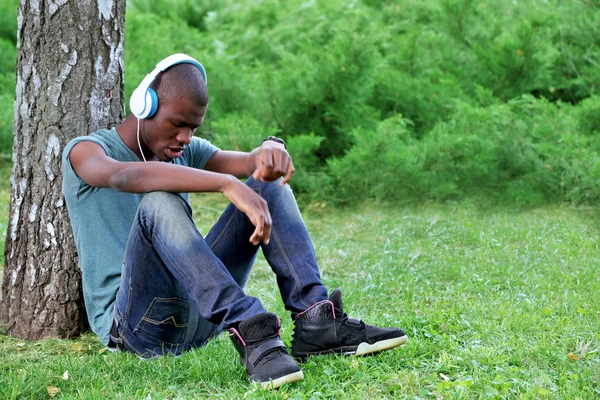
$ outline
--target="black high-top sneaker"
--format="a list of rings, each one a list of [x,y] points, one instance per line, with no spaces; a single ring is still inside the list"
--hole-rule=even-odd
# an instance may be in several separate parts
[[[285,345],[280,338],[280,322],[277,315],[270,313],[262,313],[245,320],[238,324],[237,328],[229,328],[230,335],[236,349],[240,355],[241,362],[245,365],[249,380],[259,382],[264,389],[275,389],[286,383],[298,381],[303,379],[303,373],[287,351]]]
[[[397,328],[381,328],[365,324],[362,320],[349,317],[343,312],[342,295],[340,290],[336,288],[331,294],[329,299],[317,303],[296,316],[292,344],[292,355],[304,361],[308,356],[313,355],[331,353],[339,353],[347,355],[364,355],[390,349],[406,343],[408,339],[404,331]]]

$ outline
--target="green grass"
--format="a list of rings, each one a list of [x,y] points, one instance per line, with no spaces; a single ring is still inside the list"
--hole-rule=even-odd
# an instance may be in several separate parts
[[[32,343],[0,335],[0,399],[48,399],[47,387],[60,388],[59,399],[117,399],[270,398],[293,399],[332,398],[362,399],[399,398],[421,399],[498,398],[529,398],[590,399],[600,397],[600,298],[599,243],[600,212],[595,209],[577,209],[557,206],[524,210],[506,208],[484,209],[470,202],[446,205],[429,204],[395,207],[372,204],[344,210],[307,206],[304,214],[316,247],[324,281],[330,288],[343,287],[347,312],[374,324],[403,327],[411,338],[404,347],[365,358],[332,356],[314,357],[302,366],[306,380],[271,393],[249,384],[226,335],[177,359],[170,357],[145,362],[127,353],[107,353],[95,336],[88,334],[77,340],[48,340]],[[247,292],[261,298],[267,308],[281,315],[283,340],[289,344],[292,326],[280,300],[273,275],[261,257],[250,279]],[[225,203],[219,195],[195,195],[195,220],[205,233]]]

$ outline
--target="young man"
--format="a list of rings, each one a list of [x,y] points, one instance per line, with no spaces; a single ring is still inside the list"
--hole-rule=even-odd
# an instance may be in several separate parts
[[[130,103],[132,113],[119,127],[72,139],[63,152],[63,187],[80,260],[86,309],[91,326],[105,345],[133,352],[145,357],[175,354],[203,344],[222,330],[229,331],[250,379],[272,388],[304,378],[302,372],[288,353],[279,335],[280,322],[276,315],[266,312],[259,299],[245,295],[242,290],[260,247],[275,274],[285,307],[290,311],[295,325],[292,343],[292,356],[302,359],[314,354],[337,353],[361,355],[399,346],[408,340],[403,330],[372,327],[344,314],[340,290],[333,291],[329,298],[320,277],[313,247],[288,183],[294,172],[293,162],[282,140],[271,136],[250,153],[221,150],[193,135],[204,119],[208,103],[206,72],[192,57],[178,54],[161,61],[133,93]],[[189,192],[221,192],[232,202],[205,238],[198,232],[192,220]],[[249,177],[245,184],[237,177]]]

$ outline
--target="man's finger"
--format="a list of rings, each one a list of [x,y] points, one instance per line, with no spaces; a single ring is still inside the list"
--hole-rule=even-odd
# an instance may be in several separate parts
[[[265,149],[260,153],[261,155],[261,161],[263,165],[263,167],[268,168],[272,168],[273,166],[273,155],[271,150],[269,149]]]
[[[254,238],[254,242],[252,239],[252,243],[256,245],[259,244],[262,239],[264,235],[264,217],[259,215],[256,219],[256,227],[251,239]]]
[[[257,179],[264,181],[269,180],[273,172],[274,162],[273,157],[273,153],[270,149],[266,149],[260,152],[258,163],[256,167],[258,168]]]
[[[290,156],[287,172],[284,178],[280,183],[281,186],[283,186],[288,182],[289,182],[293,175],[295,171],[291,157]]]
[[[284,151],[280,151],[279,153],[278,160],[276,165],[276,169],[279,174],[284,175],[287,173],[288,167],[288,163],[289,155]]]
[[[265,245],[269,244],[270,240],[270,236],[272,224],[272,220],[268,208],[267,209],[267,215],[265,219],[264,232],[263,237],[263,241]]]

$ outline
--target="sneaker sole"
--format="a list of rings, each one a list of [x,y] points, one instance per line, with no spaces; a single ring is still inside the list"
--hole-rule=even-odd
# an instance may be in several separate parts
[[[305,362],[309,356],[316,355],[321,355],[335,353],[345,355],[353,355],[360,356],[375,353],[394,348],[406,343],[409,338],[405,335],[400,337],[379,341],[372,344],[364,342],[355,347],[354,346],[348,347],[348,346],[321,351],[297,354],[293,356]]]
[[[394,348],[406,343],[408,341],[408,337],[406,336],[379,341],[372,344],[366,343],[360,343],[355,352],[343,353],[345,354],[361,356],[364,355],[378,352]]]
[[[285,384],[299,381],[304,379],[303,371],[299,371],[294,373],[286,375],[276,379],[265,382],[259,382],[262,388],[269,390],[276,389]]]

